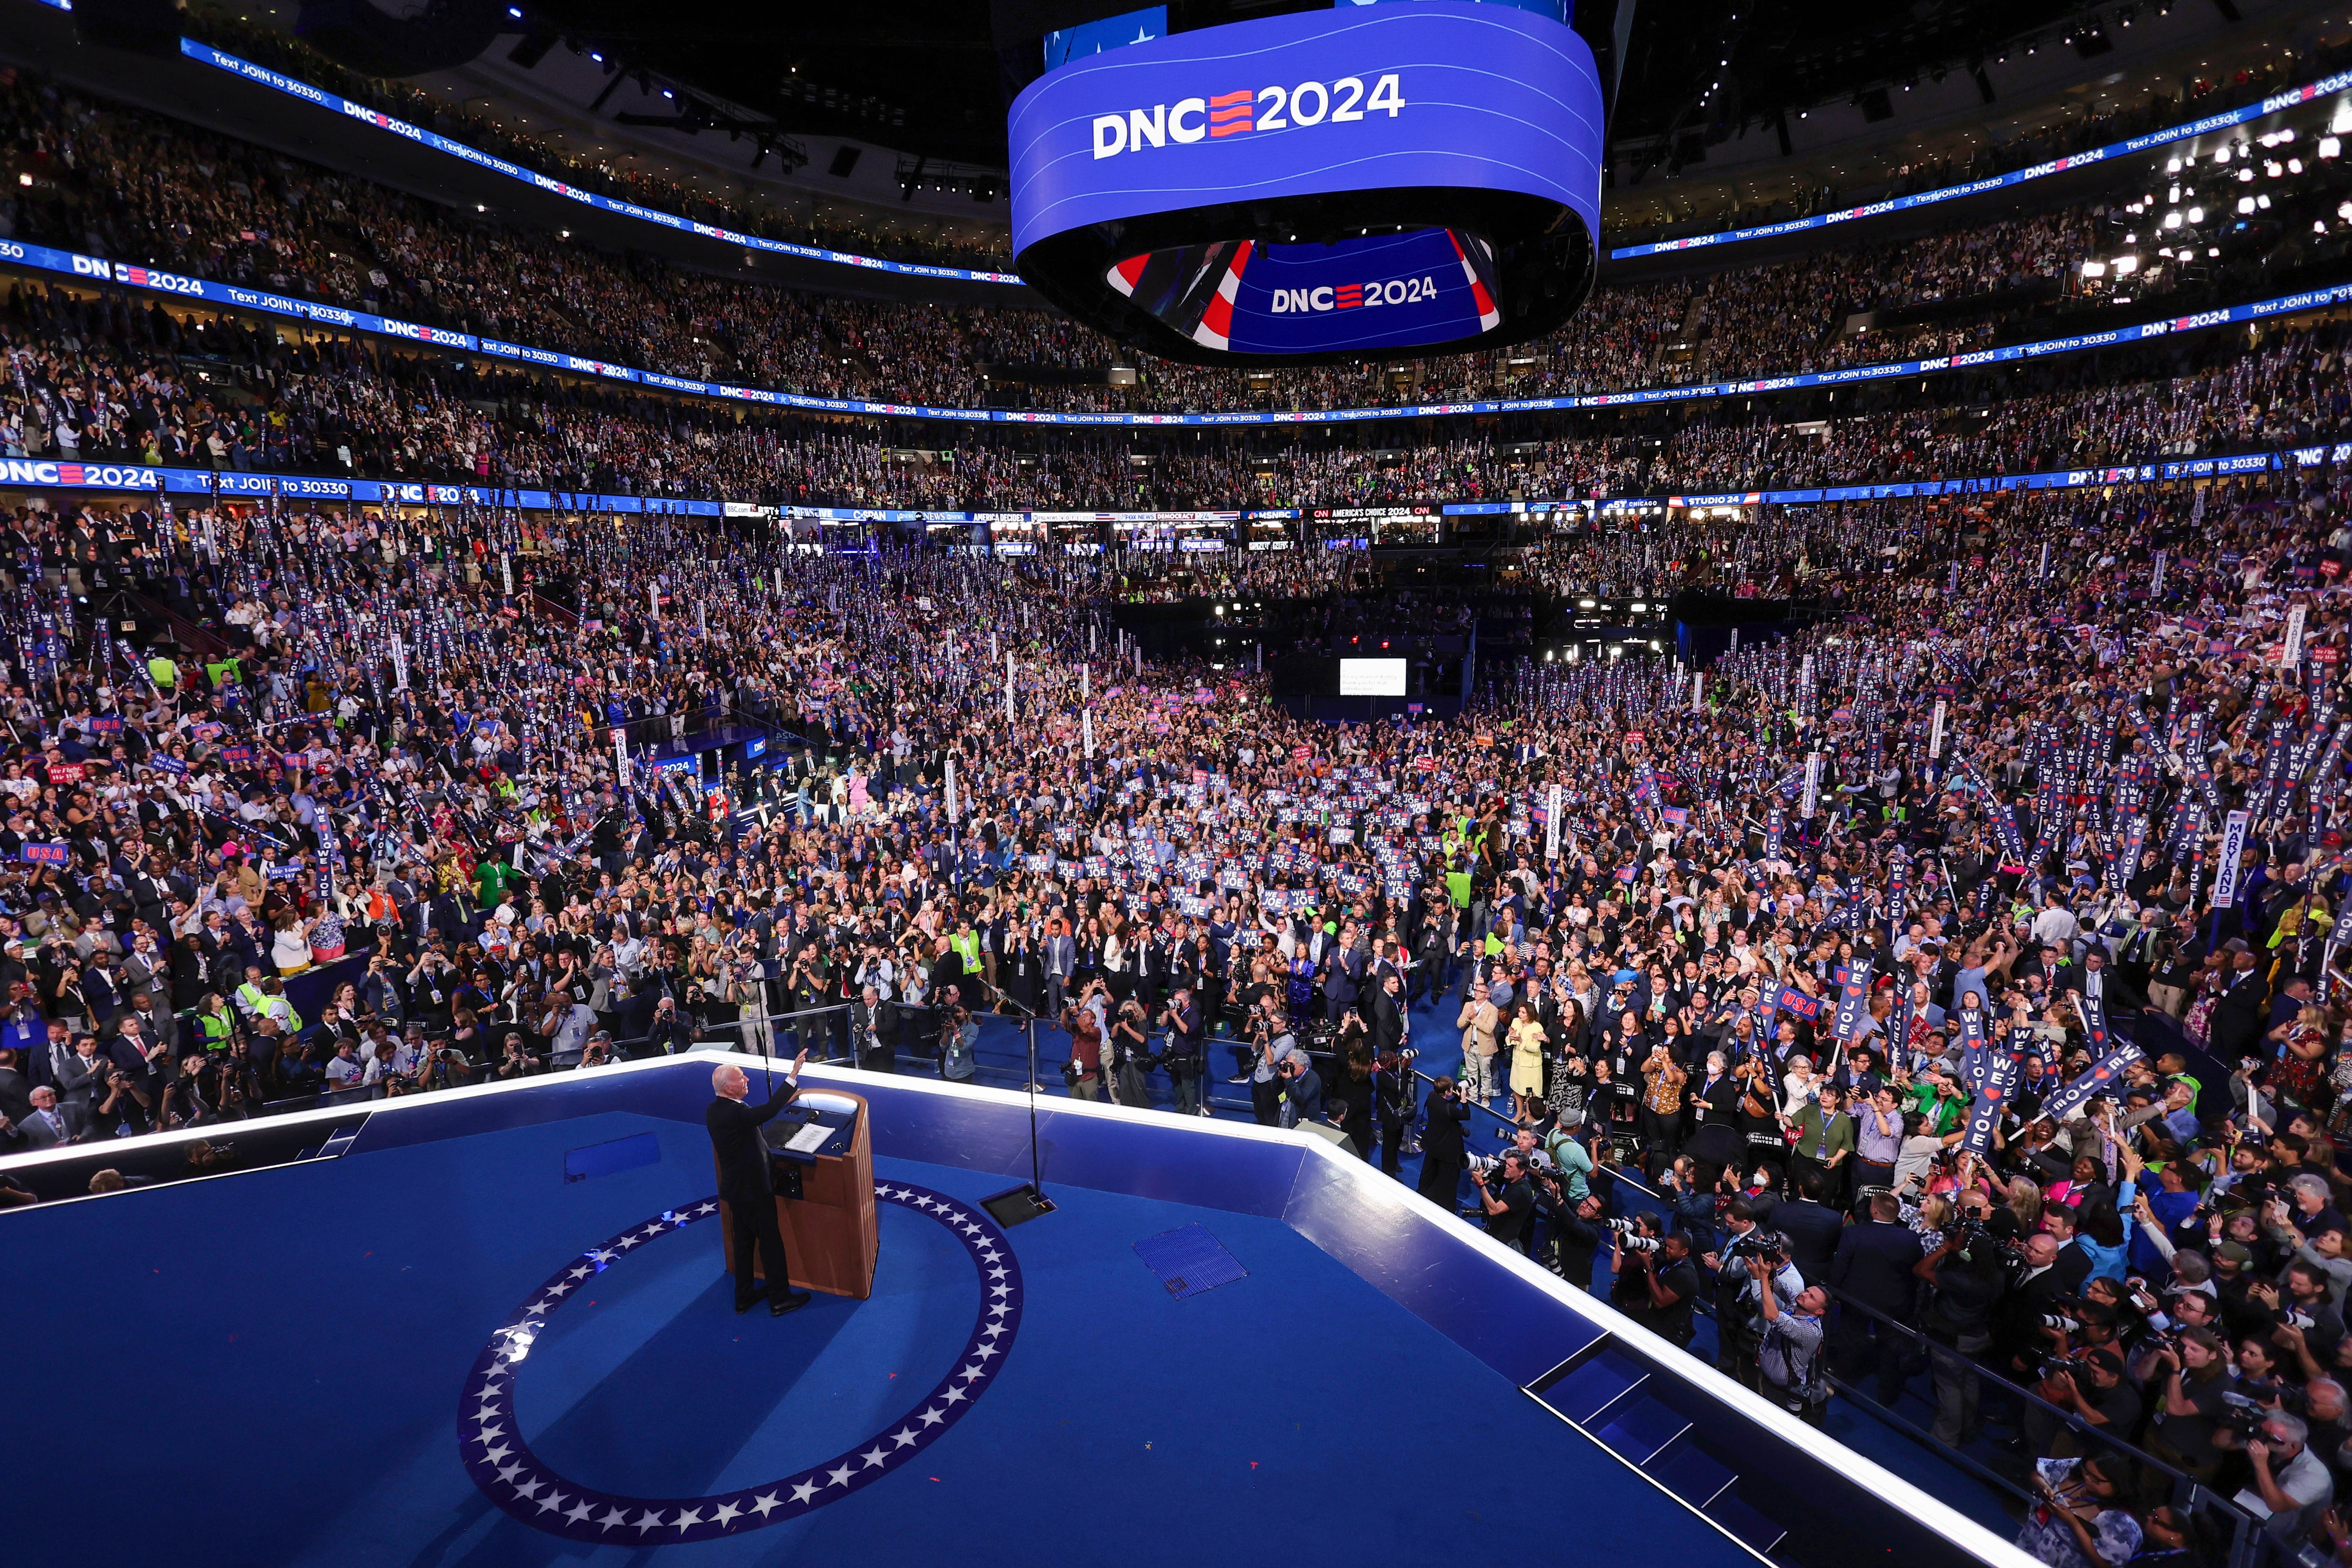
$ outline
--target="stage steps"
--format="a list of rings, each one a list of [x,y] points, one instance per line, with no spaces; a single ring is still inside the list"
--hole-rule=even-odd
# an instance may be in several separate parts
[[[1681,1410],[1659,1396],[1661,1380],[1644,1363],[1605,1339],[1528,1390],[1539,1403],[1761,1556],[1769,1558],[1786,1538],[1787,1529],[1741,1494],[1742,1478],[1732,1446],[1710,1441]]]

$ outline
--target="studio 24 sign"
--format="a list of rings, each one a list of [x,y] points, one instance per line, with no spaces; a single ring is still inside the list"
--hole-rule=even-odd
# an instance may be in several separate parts
[[[1290,13],[1187,32],[1114,49],[1045,73],[1022,91],[1007,117],[1014,250],[1088,226],[1233,203],[1389,189],[1471,189],[1519,194],[1570,206],[1598,233],[1602,100],[1590,47],[1559,20],[1507,6],[1423,0],[1417,4]],[[1170,242],[1208,241],[1214,234],[1175,234]]]
[[[1092,122],[1094,158],[1101,159],[1177,144],[1328,124],[1335,127],[1362,121],[1368,111],[1395,117],[1404,110],[1401,72],[1379,75],[1368,94],[1363,78],[1347,75],[1328,83],[1310,80],[1287,88],[1239,89],[1212,96],[1193,96],[1158,105],[1097,116]]]

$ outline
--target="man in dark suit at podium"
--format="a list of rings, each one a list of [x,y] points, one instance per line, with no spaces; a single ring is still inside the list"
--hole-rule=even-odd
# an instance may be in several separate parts
[[[705,1114],[719,1167],[719,1196],[730,1205],[735,1265],[735,1311],[748,1313],[760,1293],[753,1278],[755,1245],[767,1280],[772,1315],[781,1316],[808,1304],[812,1295],[791,1288],[785,1245],[777,1218],[769,1153],[761,1140],[760,1130],[796,1097],[798,1077],[807,1057],[804,1049],[795,1058],[787,1075],[788,1092],[755,1109],[744,1103],[749,1092],[748,1078],[738,1066],[722,1065],[713,1071],[714,1098]]]

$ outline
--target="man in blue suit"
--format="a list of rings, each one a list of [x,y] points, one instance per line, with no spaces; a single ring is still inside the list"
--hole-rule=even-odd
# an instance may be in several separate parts
[[[1361,988],[1360,954],[1353,946],[1339,945],[1327,950],[1329,962],[1323,985],[1327,1017],[1337,1019],[1357,1005]]]
[[[1850,1381],[1874,1368],[1879,1404],[1891,1407],[1900,1395],[1906,1341],[1886,1323],[1848,1303],[1858,1303],[1906,1325],[1911,1321],[1917,1283],[1914,1268],[1924,1254],[1918,1235],[1899,1223],[1900,1204],[1890,1193],[1873,1194],[1862,1211],[1867,1217],[1846,1228],[1839,1240],[1825,1277],[1841,1299],[1832,1353]]]

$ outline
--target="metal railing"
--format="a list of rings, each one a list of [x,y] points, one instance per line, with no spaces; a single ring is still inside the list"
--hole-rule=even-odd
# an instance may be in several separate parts
[[[1961,1380],[1973,1386],[1980,1416],[1989,1394],[2011,1416],[1999,1422],[2026,1438],[2033,1417],[2071,1433],[2086,1458],[2104,1451],[2136,1465],[2144,1481],[2137,1502],[2145,1502],[2153,1490],[2147,1481],[2161,1479],[2168,1503],[2214,1545],[2226,1542],[2224,1560],[2234,1568],[2250,1568],[2264,1561],[2270,1539],[2258,1520],[2195,1477],[1986,1366],[1979,1358],[1944,1344],[1824,1281],[1814,1280],[1835,1302],[1839,1314],[1823,1343],[1834,1364],[1841,1342],[1851,1350],[1858,1336],[1849,1315],[1855,1315],[1895,1335],[1904,1350],[1898,1363],[1905,1391],[1916,1392],[1912,1380],[1925,1373],[1930,1383],[1926,1403],[1937,1405],[1944,1380]],[[2018,1480],[1983,1464],[1869,1395],[1832,1365],[1831,1384],[1857,1407],[2031,1508],[2041,1500]]]
[[[2086,1458],[2103,1451],[2130,1462],[2142,1477],[2161,1479],[2167,1502],[2190,1521],[2195,1534],[2231,1568],[2254,1568],[2281,1560],[2260,1520],[2178,1466],[2107,1432],[1953,1347],[1948,1347],[1823,1280],[1807,1279],[1832,1298],[1839,1315],[1826,1323],[1822,1353],[1829,1357],[1829,1384],[1849,1405],[1910,1440],[1938,1463],[1951,1466],[2029,1509],[2042,1501],[2019,1477],[2031,1475],[2032,1455],[2023,1456],[2023,1468],[2008,1473],[1947,1442],[1865,1391],[1869,1373],[1854,1361],[1864,1342],[1855,1319],[1864,1320],[1898,1337],[1901,1348],[1895,1363],[1903,1389],[1934,1409],[1938,1405],[1937,1377],[1972,1385],[1981,1424],[1987,1394],[2004,1414],[1994,1421],[2029,1443],[2027,1413],[2035,1412],[2052,1429],[2071,1432]],[[1620,1170],[1618,1184],[1670,1210],[1670,1198],[1630,1170]],[[1695,1304],[1702,1316],[1717,1319],[1715,1302],[1704,1294]],[[2126,1500],[2135,1508],[2147,1502],[2150,1489],[2144,1484],[2140,1495]]]

